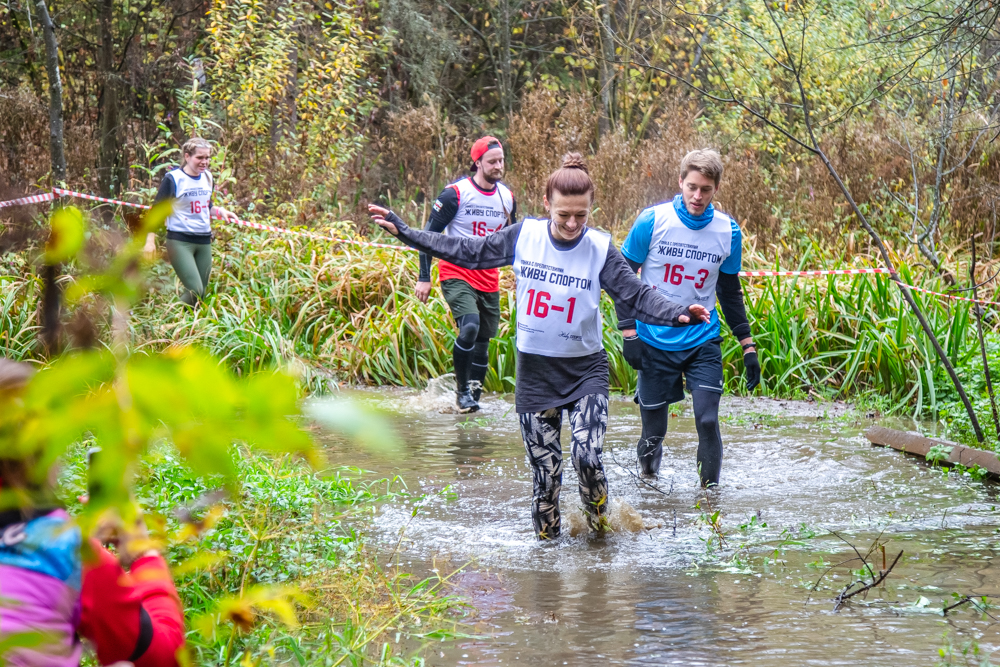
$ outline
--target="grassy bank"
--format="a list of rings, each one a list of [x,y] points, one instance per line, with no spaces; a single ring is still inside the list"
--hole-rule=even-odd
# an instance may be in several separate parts
[[[263,664],[335,665],[367,663],[393,665],[418,664],[416,657],[398,649],[400,640],[411,645],[444,639],[454,634],[462,603],[448,595],[447,575],[419,582],[383,564],[390,560],[384,553],[379,560],[364,536],[367,519],[379,503],[413,500],[399,478],[362,482],[364,471],[344,469],[316,473],[301,461],[287,456],[276,458],[242,448],[238,451],[240,491],[227,497],[219,491],[219,481],[194,477],[172,449],[164,447],[144,462],[134,490],[155,540],[165,547],[187,615],[189,656],[195,665]],[[77,497],[86,492],[86,450],[89,442],[73,449],[61,478],[61,495],[71,511],[80,509]]]
[[[411,297],[417,269],[415,253],[341,246],[225,229],[220,235],[210,297],[194,311],[176,302],[177,281],[165,261],[153,265],[150,292],[133,311],[130,336],[138,349],[160,350],[179,342],[203,346],[242,375],[284,364],[298,368],[311,391],[324,392],[336,381],[421,387],[426,379],[449,371],[454,329],[447,307],[436,288],[427,306]],[[865,400],[883,411],[927,418],[939,414],[955,422],[956,437],[966,437],[964,417],[954,409],[955,393],[895,286],[884,275],[744,279],[750,322],[762,350],[763,393],[775,397]],[[40,286],[25,252],[0,258],[0,297],[4,311],[0,323],[0,353],[18,359],[39,359],[34,323]],[[990,421],[971,305],[915,294],[952,362],[964,376],[986,423]],[[513,277],[505,272],[500,333],[491,346],[491,368],[486,387],[494,392],[514,390]],[[610,355],[612,386],[626,392],[634,387],[635,373],[622,359],[613,307],[604,297],[605,343]],[[745,269],[846,268],[814,246],[800,249],[798,265],[767,265],[754,254],[745,258]],[[727,392],[743,393],[741,350],[733,338],[725,333],[723,347]],[[900,274],[910,283],[942,292],[948,288],[921,270],[911,273],[904,258]],[[991,359],[1000,367],[1000,339],[991,331],[995,320],[988,320]],[[860,256],[854,266],[871,265]]]

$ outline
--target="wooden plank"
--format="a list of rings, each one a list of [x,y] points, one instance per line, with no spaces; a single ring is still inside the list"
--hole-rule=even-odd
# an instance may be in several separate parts
[[[890,447],[905,453],[926,458],[931,449],[936,446],[951,447],[950,452],[941,462],[962,465],[968,467],[976,465],[988,471],[992,477],[1000,478],[1000,460],[995,453],[969,447],[945,440],[925,437],[915,432],[905,432],[874,425],[867,431],[866,436],[873,445]]]

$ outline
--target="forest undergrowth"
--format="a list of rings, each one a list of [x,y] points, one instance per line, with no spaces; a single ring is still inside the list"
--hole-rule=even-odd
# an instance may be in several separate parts
[[[188,620],[187,658],[193,665],[268,664],[330,665],[371,663],[387,665],[415,665],[414,648],[459,635],[467,609],[463,600],[450,595],[453,570],[419,581],[392,565],[393,554],[381,553],[366,536],[368,523],[380,504],[409,500],[419,504],[400,478],[376,479],[368,472],[352,467],[318,471],[292,456],[270,456],[243,446],[236,453],[241,492],[226,499],[221,480],[195,475],[169,444],[161,443],[143,462],[133,490],[155,542],[164,546]],[[88,470],[86,452],[96,441],[89,439],[69,451],[60,480],[60,495],[71,513],[82,509],[78,498],[87,493]]]
[[[154,352],[178,345],[201,346],[242,376],[277,367],[291,367],[313,394],[329,393],[342,383],[422,387],[427,380],[450,371],[450,353],[455,333],[447,306],[436,288],[426,306],[411,296],[417,271],[416,253],[284,238],[262,233],[224,228],[219,233],[218,254],[209,295],[195,310],[178,303],[176,278],[163,260],[152,265],[149,291],[133,310],[129,333],[136,350]],[[752,329],[762,352],[763,395],[780,398],[861,401],[880,412],[941,421],[952,437],[968,442],[973,436],[954,390],[894,284],[883,274],[789,278],[745,278],[743,282]],[[0,257],[0,354],[19,360],[42,361],[35,316],[42,281],[31,270],[31,253],[21,252]],[[914,294],[967,388],[985,425],[992,422],[971,304],[918,293]],[[515,371],[513,275],[502,272],[501,327],[490,348],[489,392],[513,392]],[[828,269],[872,267],[872,257],[859,253],[849,265],[814,243],[795,249],[796,264],[769,263],[753,249],[744,256],[744,269]],[[624,361],[613,306],[606,296],[602,307],[613,390],[633,391],[637,375]],[[726,392],[744,394],[739,346],[722,325]],[[946,293],[951,287],[922,268],[914,256],[898,257],[902,279],[916,286]],[[986,312],[987,347],[994,376],[1000,371],[1000,324]],[[980,290],[980,298],[995,299],[996,284]],[[967,270],[968,260],[956,255],[948,261]],[[990,267],[985,265],[976,269],[985,277]],[[106,331],[89,334],[107,340]],[[71,268],[64,280],[73,281]]]

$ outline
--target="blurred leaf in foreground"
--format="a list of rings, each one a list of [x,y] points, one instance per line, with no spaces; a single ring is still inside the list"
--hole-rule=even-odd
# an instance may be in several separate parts
[[[349,399],[331,398],[309,403],[305,408],[305,414],[321,426],[347,438],[371,450],[385,454],[397,451],[400,446],[399,438],[385,418],[374,411],[366,408]]]
[[[46,244],[44,259],[46,264],[56,264],[69,261],[75,257],[83,247],[85,236],[86,226],[83,214],[78,208],[71,206],[60,208],[54,212],[50,220],[50,234]]]

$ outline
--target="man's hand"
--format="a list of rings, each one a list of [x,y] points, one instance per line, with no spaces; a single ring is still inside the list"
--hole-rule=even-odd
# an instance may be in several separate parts
[[[688,309],[690,313],[690,317],[687,315],[681,315],[677,318],[679,322],[685,324],[690,323],[697,324],[710,322],[710,312],[703,306],[696,304],[691,304]]]
[[[130,528],[123,523],[116,513],[108,513],[101,517],[96,525],[92,536],[104,545],[115,545],[121,567],[128,569],[138,558],[148,555],[158,553],[155,543],[150,538],[146,524],[141,514],[136,519],[134,525]]]
[[[148,261],[155,261],[157,254],[155,240],[155,234],[149,234],[143,248],[143,252],[144,258]]]
[[[642,370],[643,362],[644,343],[639,339],[635,330],[627,330],[623,332],[623,346],[622,348],[623,356],[628,364],[637,371]]]
[[[427,303],[431,289],[431,282],[417,282],[416,284],[414,294],[419,301],[423,303]]]
[[[220,206],[214,206],[212,209],[214,216],[227,222],[232,223],[238,222],[238,218],[235,214]]]
[[[370,203],[368,207],[373,223],[374,222],[394,236],[398,236],[398,231],[397,227],[386,219],[390,212],[388,209]]]

